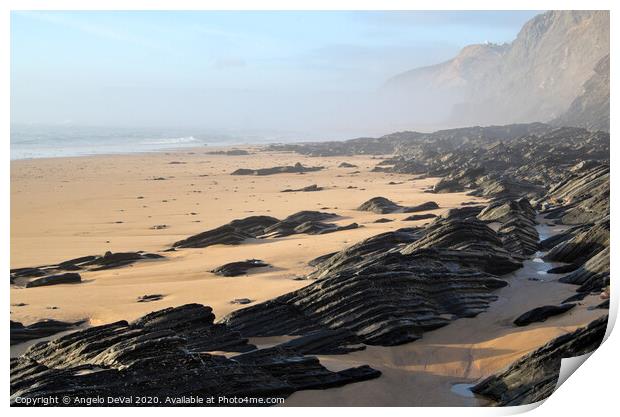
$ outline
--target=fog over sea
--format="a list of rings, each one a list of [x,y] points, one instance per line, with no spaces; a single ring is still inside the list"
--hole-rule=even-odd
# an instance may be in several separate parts
[[[334,139],[341,139],[345,137],[325,137],[304,133],[271,131],[215,130],[200,128],[136,128],[90,127],[67,125],[35,125],[13,124],[11,128],[11,160],[39,158],[133,153],[140,152],[152,152],[187,148],[225,146],[305,141],[310,140],[316,141]]]

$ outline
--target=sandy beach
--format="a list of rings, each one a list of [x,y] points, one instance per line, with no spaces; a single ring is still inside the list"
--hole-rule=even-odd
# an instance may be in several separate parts
[[[369,172],[378,161],[369,157],[309,158],[294,154],[258,152],[247,156],[206,155],[206,148],[189,151],[129,155],[42,159],[14,161],[11,168],[11,268],[48,264],[86,255],[142,250],[164,254],[167,259],[140,263],[127,268],[85,273],[82,285],[66,285],[27,289],[11,288],[11,302],[28,304],[12,308],[12,319],[28,323],[44,318],[67,320],[87,319],[93,324],[136,318],[154,309],[194,302],[211,305],[219,318],[237,307],[229,302],[243,296],[261,302],[308,284],[294,279],[312,270],[306,263],[321,255],[339,250],[373,235],[400,228],[421,225],[430,220],[401,221],[407,214],[379,215],[354,209],[374,196],[384,196],[402,204],[413,205],[434,199],[442,208],[431,212],[439,213],[464,201],[476,201],[462,193],[435,195],[424,193],[437,179],[414,180],[412,176]],[[176,252],[163,253],[172,243],[189,236],[250,215],[268,215],[283,218],[300,210],[322,210],[342,216],[335,222],[343,225],[354,222],[364,226],[357,229],[322,235],[296,235],[263,242],[231,246],[218,245],[202,249],[186,249]],[[223,278],[208,272],[221,264],[253,258],[264,260],[274,267],[239,278]],[[325,166],[324,170],[302,174],[282,174],[266,176],[230,176],[236,168],[258,168],[297,163],[312,166]],[[152,293],[165,294],[164,300],[152,303],[136,303],[136,297]],[[282,193],[287,188],[300,188],[312,184],[324,187],[323,191]],[[358,168],[337,168],[344,161],[354,164]],[[391,223],[372,223],[382,217],[394,219]],[[166,225],[164,229],[151,229],[158,225]]]
[[[71,321],[86,319],[91,326],[136,318],[154,310],[189,303],[209,304],[218,318],[244,306],[230,303],[236,298],[249,298],[255,304],[309,285],[307,280],[295,280],[311,271],[308,261],[386,231],[425,224],[430,220],[403,221],[407,213],[379,214],[354,210],[364,201],[380,195],[407,207],[433,200],[441,207],[430,212],[439,214],[464,202],[486,201],[460,193],[427,194],[423,191],[439,180],[435,178],[418,179],[411,175],[371,172],[379,159],[366,156],[342,157],[307,157],[290,153],[273,153],[250,149],[250,155],[231,156],[206,154],[213,149],[202,148],[175,152],[12,161],[11,168],[11,268],[52,264],[78,256],[141,250],[165,255],[165,259],[150,260],[122,268],[82,273],[82,283],[33,288],[11,287],[11,319],[27,324],[46,318]],[[601,310],[589,311],[588,307],[600,303],[598,296],[589,296],[570,313],[516,330],[511,322],[518,314],[540,305],[559,303],[574,293],[574,286],[557,283],[557,275],[542,282],[527,280],[541,269],[533,259],[522,269],[506,277],[509,286],[498,291],[499,298],[488,311],[475,318],[459,320],[443,328],[425,334],[422,340],[395,347],[368,346],[366,350],[345,355],[321,356],[321,362],[332,371],[366,363],[382,372],[381,378],[327,390],[295,392],[285,405],[476,405],[489,402],[453,392],[453,384],[472,383],[504,367],[531,350],[604,314]],[[302,210],[319,210],[338,214],[337,224],[359,223],[360,228],[321,235],[302,234],[232,246],[217,245],[204,248],[163,252],[180,239],[250,215],[268,215],[282,218]],[[235,169],[292,165],[299,162],[306,166],[324,166],[323,170],[301,174],[281,174],[265,176],[230,176]],[[221,277],[209,272],[224,263],[255,258],[273,265],[238,277]],[[164,299],[147,303],[136,303],[137,296],[162,293]],[[315,192],[280,192],[288,188],[298,189],[314,184],[325,189]],[[342,162],[353,164],[356,168],[340,168]],[[380,218],[390,218],[391,222],[373,223]],[[23,351],[24,346],[16,346],[15,352]]]

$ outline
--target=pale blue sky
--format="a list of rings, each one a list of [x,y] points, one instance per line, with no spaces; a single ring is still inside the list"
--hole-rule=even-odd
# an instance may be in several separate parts
[[[532,11],[460,12],[140,12],[13,12],[11,20],[11,99],[12,121],[20,123],[71,123],[87,125],[240,127],[251,128],[304,128],[308,125],[327,128],[338,120],[333,113],[377,90],[388,77],[419,66],[434,64],[451,58],[465,45],[487,41],[499,43],[512,41],[523,24],[537,13]]]

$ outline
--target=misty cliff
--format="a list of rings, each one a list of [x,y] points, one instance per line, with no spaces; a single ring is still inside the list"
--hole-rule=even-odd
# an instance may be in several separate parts
[[[384,92],[400,100],[413,111],[412,117],[420,117],[426,112],[432,117],[438,117],[453,125],[482,124],[499,124],[551,120],[578,126],[605,127],[604,119],[609,117],[609,109],[603,104],[609,101],[609,89],[604,86],[604,69],[597,66],[609,53],[609,11],[551,11],[536,16],[525,24],[514,41],[504,45],[486,44],[467,46],[453,59],[437,65],[416,69],[397,75],[386,82]],[[600,117],[600,110],[607,115]]]
[[[559,126],[568,126],[581,127],[591,130],[600,130],[609,131],[610,127],[610,55],[608,54],[599,61],[595,68],[595,72],[592,76],[584,85],[581,93],[572,103],[566,112],[556,119],[552,120],[551,124]]]

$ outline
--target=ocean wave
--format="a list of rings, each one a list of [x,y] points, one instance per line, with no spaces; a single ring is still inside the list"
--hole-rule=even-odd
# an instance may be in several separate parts
[[[154,139],[147,139],[140,142],[141,144],[146,145],[161,145],[178,144],[195,142],[198,140],[193,136],[189,136],[185,137],[170,138]]]

